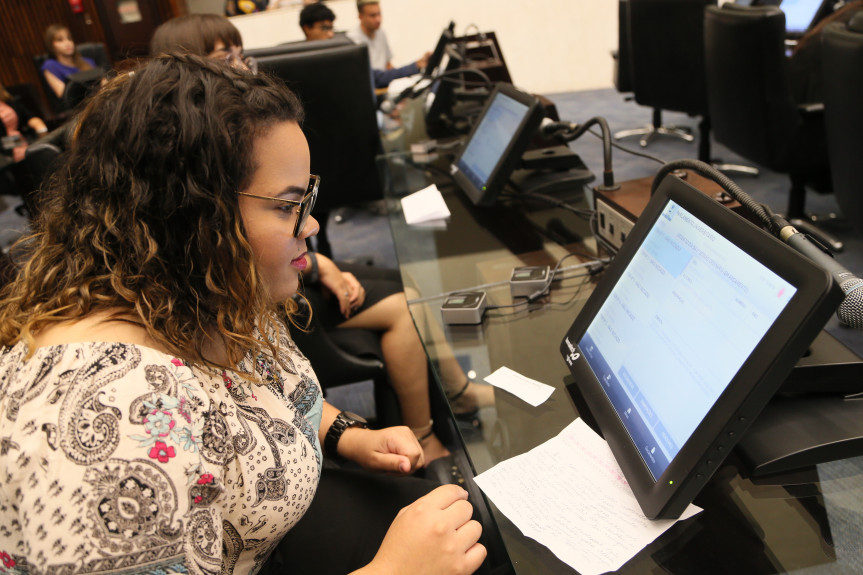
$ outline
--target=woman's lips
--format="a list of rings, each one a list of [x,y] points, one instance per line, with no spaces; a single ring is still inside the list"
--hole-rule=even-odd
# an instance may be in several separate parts
[[[290,265],[296,268],[301,271],[307,268],[306,252],[305,252],[293,260],[291,260]]]

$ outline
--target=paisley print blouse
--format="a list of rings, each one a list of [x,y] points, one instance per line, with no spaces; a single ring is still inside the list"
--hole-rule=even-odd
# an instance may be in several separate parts
[[[320,475],[321,451],[317,435],[324,400],[309,363],[286,334],[280,334],[283,370],[271,357],[246,357],[236,371],[204,370],[148,347],[119,343],[77,343],[39,348],[28,360],[25,343],[0,350],[0,573],[256,573],[277,543],[302,516],[312,501]],[[254,384],[238,373],[255,373],[264,384]]]

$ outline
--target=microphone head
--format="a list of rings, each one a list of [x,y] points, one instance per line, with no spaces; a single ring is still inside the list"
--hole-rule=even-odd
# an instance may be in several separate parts
[[[863,280],[854,277],[844,282],[840,286],[846,294],[845,298],[837,309],[837,316],[841,323],[856,329],[863,329]]]

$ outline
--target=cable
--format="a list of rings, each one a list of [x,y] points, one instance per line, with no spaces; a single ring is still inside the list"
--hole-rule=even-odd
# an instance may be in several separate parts
[[[667,174],[676,170],[687,169],[694,171],[720,185],[727,193],[757,216],[774,235],[778,234],[783,225],[769,208],[756,201],[732,180],[710,165],[702,161],[689,159],[681,159],[669,162],[659,169],[652,182],[650,194],[653,195]]]
[[[645,158],[664,165],[668,162],[662,159],[643,152],[636,151],[621,145],[611,140],[611,146],[629,154]],[[587,131],[592,135],[600,139],[604,136],[598,134],[592,130]]]

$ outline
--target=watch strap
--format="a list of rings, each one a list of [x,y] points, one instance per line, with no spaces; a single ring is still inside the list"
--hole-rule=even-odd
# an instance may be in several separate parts
[[[340,439],[345,430],[352,427],[368,428],[368,424],[365,420],[345,411],[341,411],[337,416],[328,430],[324,442],[324,447],[327,455],[333,458],[339,458],[337,447]]]

